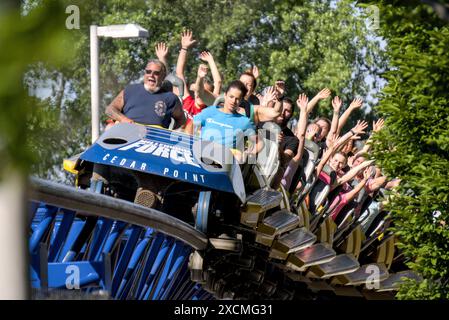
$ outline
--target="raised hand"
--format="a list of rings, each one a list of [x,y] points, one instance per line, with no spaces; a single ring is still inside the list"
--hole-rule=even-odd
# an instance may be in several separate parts
[[[352,167],[353,163],[355,159],[355,158],[354,154],[353,156],[349,156],[347,162],[348,166],[351,167]]]
[[[373,120],[373,132],[379,132],[384,126],[384,119],[380,118],[382,119],[378,119],[375,123]]]
[[[396,178],[391,180],[385,185],[385,189],[390,190],[394,188],[397,188],[399,185],[401,181],[401,179]]]
[[[366,167],[363,173],[363,178],[364,180],[368,180],[370,178],[372,170],[370,165],[369,167],[368,165],[367,169]]]
[[[353,129],[352,127],[352,131],[356,134],[353,135],[360,135],[365,133],[364,129],[365,130],[368,126],[368,123],[366,121],[362,120],[358,120],[356,126],[355,125]]]
[[[168,54],[168,47],[165,42],[160,42],[156,44],[155,49],[156,55],[158,59],[162,61],[165,60]]]
[[[252,71],[252,73],[257,80],[259,76],[260,75],[259,70],[257,66],[253,66]]]
[[[325,88],[321,90],[317,95],[317,96],[320,100],[328,98],[330,96],[331,92],[328,88]]]
[[[319,126],[315,124],[312,124],[308,126],[306,130],[306,139],[311,140],[316,137],[316,136],[320,130],[320,128]]]
[[[262,99],[261,102],[262,105],[267,106],[269,102],[273,101],[276,97],[276,90],[273,86],[269,86],[271,87],[268,87],[265,93],[265,94]]]
[[[353,109],[357,109],[361,107],[363,103],[363,100],[361,98],[357,98],[353,100],[349,106],[349,108]]]
[[[285,93],[286,91],[285,82],[281,80],[280,81],[276,81],[275,86],[276,92],[276,96],[278,99],[282,97]]]
[[[202,51],[199,57],[202,61],[204,61],[210,63],[211,60],[213,60],[213,57],[211,53],[206,51]]]
[[[300,109],[302,111],[306,112],[307,110],[308,101],[308,97],[304,94],[300,94],[298,97],[297,102],[296,100],[297,105]]]
[[[182,32],[181,37],[181,47],[185,49],[188,49],[194,45],[194,44],[198,41],[193,39],[193,35],[191,30],[186,30]]]
[[[338,141],[339,143],[341,140],[341,136],[340,138],[337,134],[333,134],[326,140],[326,144],[329,148],[333,148],[333,147],[338,145]]]
[[[206,65],[202,64],[200,64],[198,68],[197,76],[200,78],[202,78],[206,77],[206,76],[208,72],[208,67]]]
[[[342,101],[337,95],[332,101],[332,106],[334,110],[334,111],[338,113],[339,112],[342,105]]]

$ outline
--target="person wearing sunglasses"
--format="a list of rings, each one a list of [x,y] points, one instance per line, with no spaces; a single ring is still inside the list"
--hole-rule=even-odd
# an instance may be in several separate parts
[[[175,121],[174,129],[178,128],[185,123],[185,117],[181,103],[174,93],[161,90],[162,82],[166,75],[165,65],[160,61],[155,59],[148,62],[145,68],[144,80],[143,83],[129,85],[117,95],[111,103],[106,107],[106,114],[116,122],[120,122],[135,123],[147,125],[156,125],[164,128],[168,128],[173,117]]]

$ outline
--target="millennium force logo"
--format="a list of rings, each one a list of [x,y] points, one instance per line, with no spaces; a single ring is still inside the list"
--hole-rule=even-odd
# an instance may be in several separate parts
[[[166,111],[167,107],[164,101],[159,101],[155,103],[155,113],[160,117],[164,117],[166,115]]]

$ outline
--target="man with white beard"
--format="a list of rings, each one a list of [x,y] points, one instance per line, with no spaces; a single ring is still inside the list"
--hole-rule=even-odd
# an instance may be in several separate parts
[[[142,83],[129,85],[117,95],[111,103],[106,107],[106,114],[113,120],[117,122],[128,123],[135,123],[145,125],[155,125],[164,128],[168,128],[173,117],[175,121],[174,129],[181,127],[185,122],[185,117],[181,102],[173,92],[164,90],[161,86],[162,82],[166,75],[165,65],[159,60],[149,60],[145,69],[144,82]],[[166,182],[161,177],[153,176],[150,180],[145,174],[135,170],[133,174],[137,181],[138,186],[134,202],[149,207],[154,208],[158,206],[160,202],[160,198],[158,192]],[[96,183],[101,182],[106,190],[109,183],[108,179],[110,167],[103,165],[95,164],[92,177],[92,183]]]
[[[184,124],[185,118],[181,103],[174,93],[161,90],[161,85],[166,73],[165,65],[160,60],[151,60],[146,64],[144,79],[144,83],[128,85],[125,89],[121,91],[113,101],[106,107],[106,114],[115,121],[121,122],[145,124],[146,125],[157,125],[167,129],[170,124],[172,117],[175,121],[175,129]]]

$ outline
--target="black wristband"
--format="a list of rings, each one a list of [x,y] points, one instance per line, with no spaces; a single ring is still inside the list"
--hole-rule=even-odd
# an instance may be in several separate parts
[[[181,50],[183,50],[187,51],[189,49],[181,47]]]
[[[349,131],[353,134],[351,135],[356,135],[354,131],[352,129]]]

